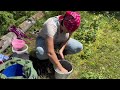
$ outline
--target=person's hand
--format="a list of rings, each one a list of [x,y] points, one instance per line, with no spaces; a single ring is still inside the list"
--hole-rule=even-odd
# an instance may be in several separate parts
[[[60,58],[63,60],[64,58],[63,52],[60,50],[59,53]]]
[[[63,73],[67,73],[69,71],[67,70],[60,64],[60,65],[56,67],[57,69]]]
[[[64,69],[66,68],[62,68],[59,70],[63,73],[68,73],[68,70]]]

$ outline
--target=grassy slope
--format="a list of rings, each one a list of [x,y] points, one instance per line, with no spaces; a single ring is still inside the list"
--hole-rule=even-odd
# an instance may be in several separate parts
[[[120,78],[120,50],[119,52],[120,48],[120,30],[119,32],[113,31],[109,30],[111,31],[107,31],[106,33],[101,31],[100,33],[99,31],[99,35],[101,35],[96,38],[98,38],[95,43],[92,44],[89,48],[94,51],[90,57],[86,60],[81,60],[79,57],[79,53],[76,57],[76,55],[67,57],[66,58],[71,61],[74,66],[74,71],[71,76],[70,78],[96,78],[94,79],[98,78],[98,79],[102,78],[111,79],[116,79]],[[74,58],[75,57],[77,58]]]
[[[74,71],[70,77],[71,78],[82,79],[80,78],[89,79],[119,79],[120,77],[120,37],[120,31],[118,27],[120,22],[115,19],[112,19],[111,22],[108,22],[109,18],[101,20],[101,22],[98,26],[102,25],[100,29],[97,31],[96,40],[94,43],[90,43],[90,44],[84,47],[84,48],[88,48],[90,55],[87,59],[83,59],[79,56],[84,52],[79,53],[75,55],[70,55],[65,58],[69,60],[72,62],[72,63],[74,67]],[[104,22],[107,22],[103,25],[101,23]],[[105,16],[104,18],[106,18]],[[115,26],[117,27],[114,27]]]

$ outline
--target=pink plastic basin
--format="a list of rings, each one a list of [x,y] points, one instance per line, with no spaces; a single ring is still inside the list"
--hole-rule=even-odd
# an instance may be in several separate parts
[[[25,45],[25,41],[20,39],[15,39],[12,41],[12,45],[15,50],[19,50],[23,48]]]

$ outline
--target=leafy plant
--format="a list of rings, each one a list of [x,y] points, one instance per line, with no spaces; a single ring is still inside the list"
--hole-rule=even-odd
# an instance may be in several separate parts
[[[15,19],[14,21],[13,16],[12,14],[5,11],[0,11],[0,36],[5,34],[5,32],[6,34],[8,30],[7,30],[9,26],[10,25],[15,23]]]
[[[79,78],[82,79],[105,79],[102,75],[102,74],[91,72],[83,72],[85,73],[81,73]]]

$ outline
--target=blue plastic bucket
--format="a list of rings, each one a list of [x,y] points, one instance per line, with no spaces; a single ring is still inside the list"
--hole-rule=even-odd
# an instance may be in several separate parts
[[[23,66],[19,64],[14,64],[8,67],[2,71],[2,74],[6,75],[8,77],[21,76],[23,76],[23,72],[22,68]]]

